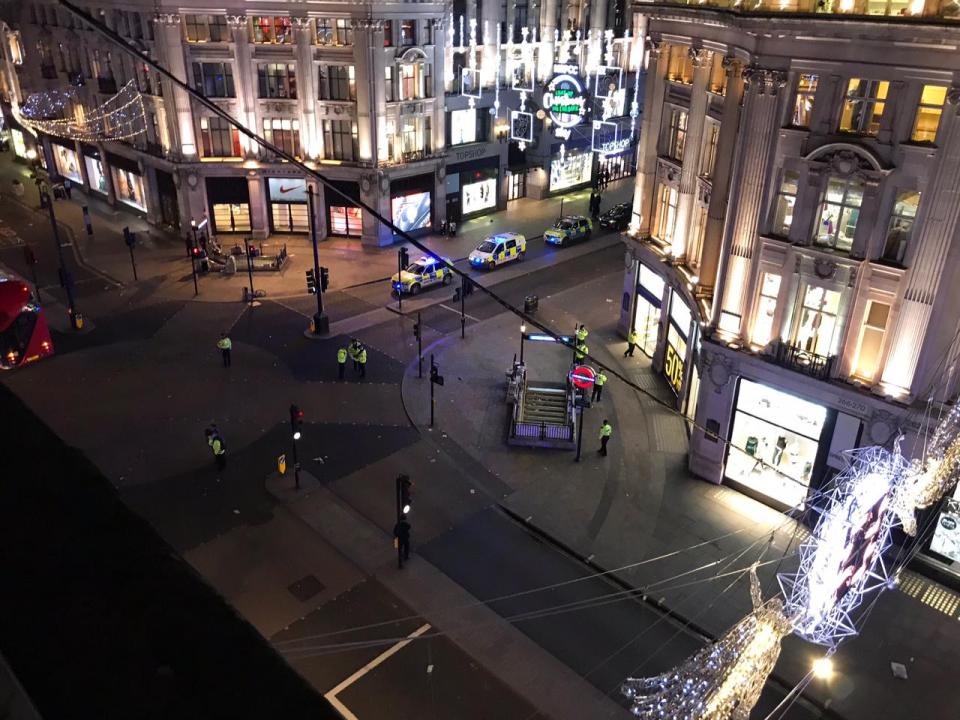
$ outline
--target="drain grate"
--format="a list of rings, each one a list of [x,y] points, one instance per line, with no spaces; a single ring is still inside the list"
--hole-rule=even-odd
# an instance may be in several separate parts
[[[305,602],[325,589],[325,585],[321,582],[313,575],[311,574],[291,584],[287,589],[295,598],[301,602]]]

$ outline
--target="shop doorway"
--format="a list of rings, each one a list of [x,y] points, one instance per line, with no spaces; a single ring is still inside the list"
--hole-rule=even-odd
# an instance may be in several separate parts
[[[526,179],[526,171],[522,170],[517,172],[507,171],[508,181],[508,200],[515,200],[527,196]]]
[[[639,267],[639,281],[637,287],[634,322],[634,328],[639,337],[638,347],[647,355],[652,357],[656,350],[661,314],[661,307],[665,284],[663,279],[658,275],[641,263]]]

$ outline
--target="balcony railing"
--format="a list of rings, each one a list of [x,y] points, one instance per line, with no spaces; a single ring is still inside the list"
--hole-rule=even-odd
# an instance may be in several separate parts
[[[673,6],[688,5],[698,8],[716,8],[729,10],[747,15],[752,14],[764,15],[772,13],[790,14],[794,13],[822,15],[825,19],[835,16],[880,18],[884,17],[911,18],[926,17],[941,18],[949,20],[960,20],[960,7],[951,0],[912,0],[906,4],[899,2],[884,2],[880,0],[762,0],[748,3],[741,0],[693,0],[681,1],[640,0],[640,4],[663,5]]]
[[[816,379],[823,380],[829,379],[834,357],[825,357],[801,349],[785,343],[778,343],[772,358],[778,365],[807,375]]]

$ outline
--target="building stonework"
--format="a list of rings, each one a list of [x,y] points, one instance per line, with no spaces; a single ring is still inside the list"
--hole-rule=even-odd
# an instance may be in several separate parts
[[[960,36],[951,4],[868,2],[804,5],[763,3],[750,11],[725,2],[683,5],[634,2],[634,12],[646,17],[648,73],[632,227],[625,237],[627,256],[620,328],[639,332],[640,344],[668,380],[691,424],[689,469],[706,480],[728,483],[781,509],[798,506],[843,467],[842,451],[863,445],[892,443],[902,433],[905,452],[919,453],[926,401],[953,402],[959,389],[960,289],[951,279],[960,257],[960,136],[960,61],[952,50]]]
[[[537,141],[524,149],[510,142],[509,111],[520,103],[506,73],[522,52],[531,54],[531,107],[551,75],[555,56],[578,31],[594,39],[578,61],[587,77],[588,60],[597,60],[608,28],[618,62],[635,69],[639,61],[624,0],[600,2],[456,2],[395,0],[368,6],[341,0],[312,5],[236,4],[215,12],[206,7],[129,2],[87,8],[121,37],[149,55],[240,122],[333,181],[336,191],[309,180],[315,194],[317,226],[322,236],[352,237],[372,246],[393,243],[394,233],[358,206],[367,203],[406,231],[421,232],[506,207],[508,200],[526,196],[541,197],[588,185],[600,165],[590,150],[589,132],[582,128],[562,152],[543,118],[536,118]],[[109,202],[143,213],[150,223],[188,230],[208,219],[211,232],[259,237],[309,229],[304,175],[234,129],[173,84],[48,1],[7,5],[9,33],[17,35],[26,60],[15,68],[16,97],[72,85],[83,104],[94,108],[131,80],[144,97],[147,130],[128,142],[83,143],[43,136],[39,145],[54,171]],[[602,161],[612,178],[633,173],[633,151]],[[464,67],[478,69],[479,98],[466,97],[460,82]],[[30,144],[32,139],[10,116],[10,127]],[[628,105],[613,122],[629,126]],[[498,52],[502,73],[495,89]],[[631,87],[640,74],[627,73]]]

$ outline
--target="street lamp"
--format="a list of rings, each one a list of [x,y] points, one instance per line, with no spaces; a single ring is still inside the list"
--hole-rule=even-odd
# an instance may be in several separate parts
[[[49,215],[53,239],[55,243],[59,265],[59,274],[60,284],[65,290],[71,326],[74,330],[79,330],[82,326],[82,319],[77,312],[73,292],[73,280],[72,275],[66,268],[51,194],[45,189],[43,180],[40,175],[39,155],[34,148],[30,148],[26,154],[34,170],[34,179],[37,186],[41,207],[45,204]]]
[[[828,657],[821,657],[814,661],[812,665],[812,673],[818,678],[824,680],[828,680],[833,676],[834,670],[832,660]]]
[[[524,345],[526,330],[526,326],[524,322],[521,326],[520,360],[520,364],[524,364]]]

